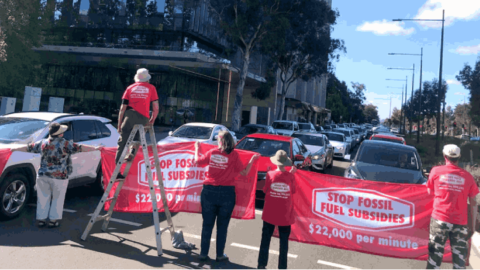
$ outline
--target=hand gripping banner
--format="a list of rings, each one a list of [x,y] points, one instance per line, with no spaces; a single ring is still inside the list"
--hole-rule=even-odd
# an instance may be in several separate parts
[[[186,142],[157,146],[162,176],[169,208],[171,212],[180,212],[201,213],[200,197],[207,168],[198,167],[194,166],[194,156],[195,150],[193,142]],[[159,188],[156,189],[156,198],[151,198],[142,151],[141,147],[137,154],[117,200],[114,211],[120,212],[143,213],[152,213],[151,199],[156,199],[160,211],[164,211]],[[236,180],[236,205],[232,217],[238,219],[255,219],[255,195],[257,179],[258,159],[251,168],[249,175],[245,176],[239,175]],[[114,148],[103,148],[102,153],[102,170],[104,177],[104,183],[108,184],[112,173],[115,168],[115,159],[116,147]],[[254,153],[240,150],[234,150],[238,151],[245,168]],[[202,144],[199,150],[200,156],[217,146]],[[154,184],[158,186],[157,171],[153,169]],[[111,206],[109,201],[105,205],[105,211]],[[115,189],[114,187],[108,197],[114,196]],[[154,161],[151,155],[150,160],[154,168]],[[121,171],[123,172],[125,163]]]
[[[290,240],[300,242],[337,248],[390,257],[424,260],[428,259],[429,226],[433,204],[433,195],[428,195],[426,186],[422,185],[386,183],[351,179],[335,176],[302,171],[297,171],[295,176],[297,190],[293,198],[297,217],[291,231]],[[450,245],[448,241],[445,248],[444,262],[451,262]],[[278,238],[278,230],[274,233]]]

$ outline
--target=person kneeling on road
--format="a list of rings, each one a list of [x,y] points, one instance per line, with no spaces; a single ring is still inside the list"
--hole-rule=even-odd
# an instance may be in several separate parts
[[[477,210],[477,205],[475,197],[479,192],[478,187],[472,175],[458,166],[458,161],[460,157],[460,148],[455,145],[452,144],[444,146],[443,153],[447,165],[434,167],[430,172],[427,186],[429,195],[433,192],[434,196],[433,210],[430,224],[429,253],[429,257],[427,263],[427,269],[436,269],[440,268],[443,258],[445,243],[449,238],[452,252],[453,269],[465,269],[466,260],[468,251],[468,241],[472,236],[475,231],[475,225]],[[470,204],[467,207],[467,197]],[[470,215],[467,214],[467,208],[470,213]]]
[[[280,250],[278,266],[279,269],[287,269],[287,260],[289,236],[291,231],[291,226],[295,221],[295,217],[292,197],[296,190],[294,174],[296,170],[287,154],[284,150],[278,150],[274,156],[270,158],[271,162],[277,166],[276,170],[268,172],[266,176],[266,182],[263,190],[265,194],[265,199],[262,217],[263,223],[261,242],[258,261],[258,269],[265,269],[268,263],[269,248],[272,236],[276,225],[279,229],[280,241]],[[292,166],[291,172],[285,170],[285,166]]]
[[[88,152],[96,150],[101,150],[102,146],[95,147],[77,144],[63,138],[64,133],[68,128],[68,126],[54,123],[49,126],[49,138],[17,149],[13,149],[13,151],[23,151],[41,154],[41,161],[37,176],[36,184],[37,196],[37,225],[41,227],[45,226],[47,218],[49,218],[48,227],[58,227],[62,218],[65,196],[68,185],[68,178],[72,171],[72,163],[70,157],[73,154],[80,152]]]
[[[228,226],[234,209],[236,200],[235,187],[235,178],[240,174],[245,176],[249,173],[254,161],[260,158],[258,154],[252,157],[245,169],[239,155],[235,149],[235,144],[232,135],[227,131],[221,131],[218,135],[218,148],[210,150],[199,159],[198,151],[200,144],[199,140],[195,144],[195,161],[198,167],[204,167],[208,165],[208,173],[205,179],[203,189],[201,193],[201,201],[203,224],[202,228],[200,260],[205,261],[209,259],[208,255],[210,246],[212,232],[216,221],[217,222],[216,261],[225,261],[229,259],[224,252],[226,242]]]

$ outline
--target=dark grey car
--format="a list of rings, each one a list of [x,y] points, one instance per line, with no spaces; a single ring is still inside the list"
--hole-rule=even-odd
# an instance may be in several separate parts
[[[355,179],[397,183],[423,184],[428,180],[424,177],[420,157],[416,149],[411,146],[398,144],[390,142],[366,140],[360,147],[355,157],[352,161],[349,167],[345,170],[344,177]]]

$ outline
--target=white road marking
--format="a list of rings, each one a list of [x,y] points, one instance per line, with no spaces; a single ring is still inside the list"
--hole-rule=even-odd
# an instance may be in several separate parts
[[[261,210],[255,210],[255,214],[258,215],[262,215],[263,213],[263,211]]]
[[[78,212],[76,210],[66,209],[64,207],[63,211],[65,212],[74,213]]]
[[[318,260],[317,263],[320,264],[326,265],[328,266],[332,266],[337,268],[348,269],[359,269],[357,268],[356,268],[344,265],[334,263],[321,260]]]
[[[201,240],[201,236],[191,234],[187,233],[183,233],[184,236],[192,238],[199,239]],[[211,242],[214,242],[215,240],[215,238],[211,238]]]
[[[117,223],[121,223],[134,226],[138,227],[142,226],[142,224],[134,222],[128,221],[123,220],[114,218],[110,218],[110,221],[117,222]],[[88,214],[88,216],[92,216],[94,214]]]
[[[84,246],[78,243],[74,242],[70,240],[66,240],[68,241],[61,242],[61,244],[70,245],[84,247]]]
[[[235,246],[236,247],[248,249],[258,251],[261,249],[258,247],[250,246],[236,243],[232,243],[231,246]],[[279,252],[274,250],[269,250],[269,252],[270,254],[279,255]],[[291,258],[296,258],[299,256],[297,255],[288,253],[287,256]]]

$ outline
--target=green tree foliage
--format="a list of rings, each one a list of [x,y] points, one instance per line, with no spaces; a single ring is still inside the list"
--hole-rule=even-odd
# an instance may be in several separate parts
[[[472,119],[472,123],[478,127],[480,124],[480,57],[478,57],[474,67],[469,66],[471,65],[466,64],[456,77],[462,84],[466,89],[470,90],[470,99],[471,109],[469,114]]]
[[[37,0],[0,0],[0,87],[0,94],[7,96],[21,97],[23,90],[35,77],[36,70],[39,64],[38,56],[31,48],[41,46],[42,15],[40,2]],[[50,20],[44,20],[46,23]]]
[[[349,90],[347,85],[344,81],[340,81],[332,72],[329,76],[327,87],[327,92],[326,107],[330,109],[333,121],[337,122],[365,122],[364,107],[363,103],[365,100],[364,92],[366,88],[364,84],[356,83],[352,83],[353,91]],[[340,115],[343,119],[340,121]]]
[[[365,120],[368,124],[369,123],[373,120],[379,120],[378,111],[378,107],[372,104],[369,104],[363,107],[363,113],[365,117]]]
[[[291,12],[292,3],[296,3],[298,1],[286,0],[208,0],[210,10],[219,22],[225,34],[240,52],[242,57],[241,66],[239,67],[240,73],[240,77],[236,92],[232,117],[232,129],[237,130],[240,128],[243,99],[243,92],[250,62],[252,53],[258,50],[260,44],[269,32],[279,27],[278,22],[280,21],[279,16],[285,16],[286,13]]]
[[[261,43],[262,52],[270,58],[279,72],[279,77],[281,82],[281,104],[277,119],[282,119],[284,113],[285,101],[285,97],[291,84],[300,79],[307,81],[313,77],[318,77],[332,69],[330,59],[338,59],[339,55],[335,54],[338,51],[346,52],[343,41],[331,38],[330,34],[332,27],[336,22],[336,18],[339,16],[338,12],[333,11],[326,1],[310,0],[301,0],[290,2],[289,12],[277,17],[277,27],[268,32],[266,36]]]

